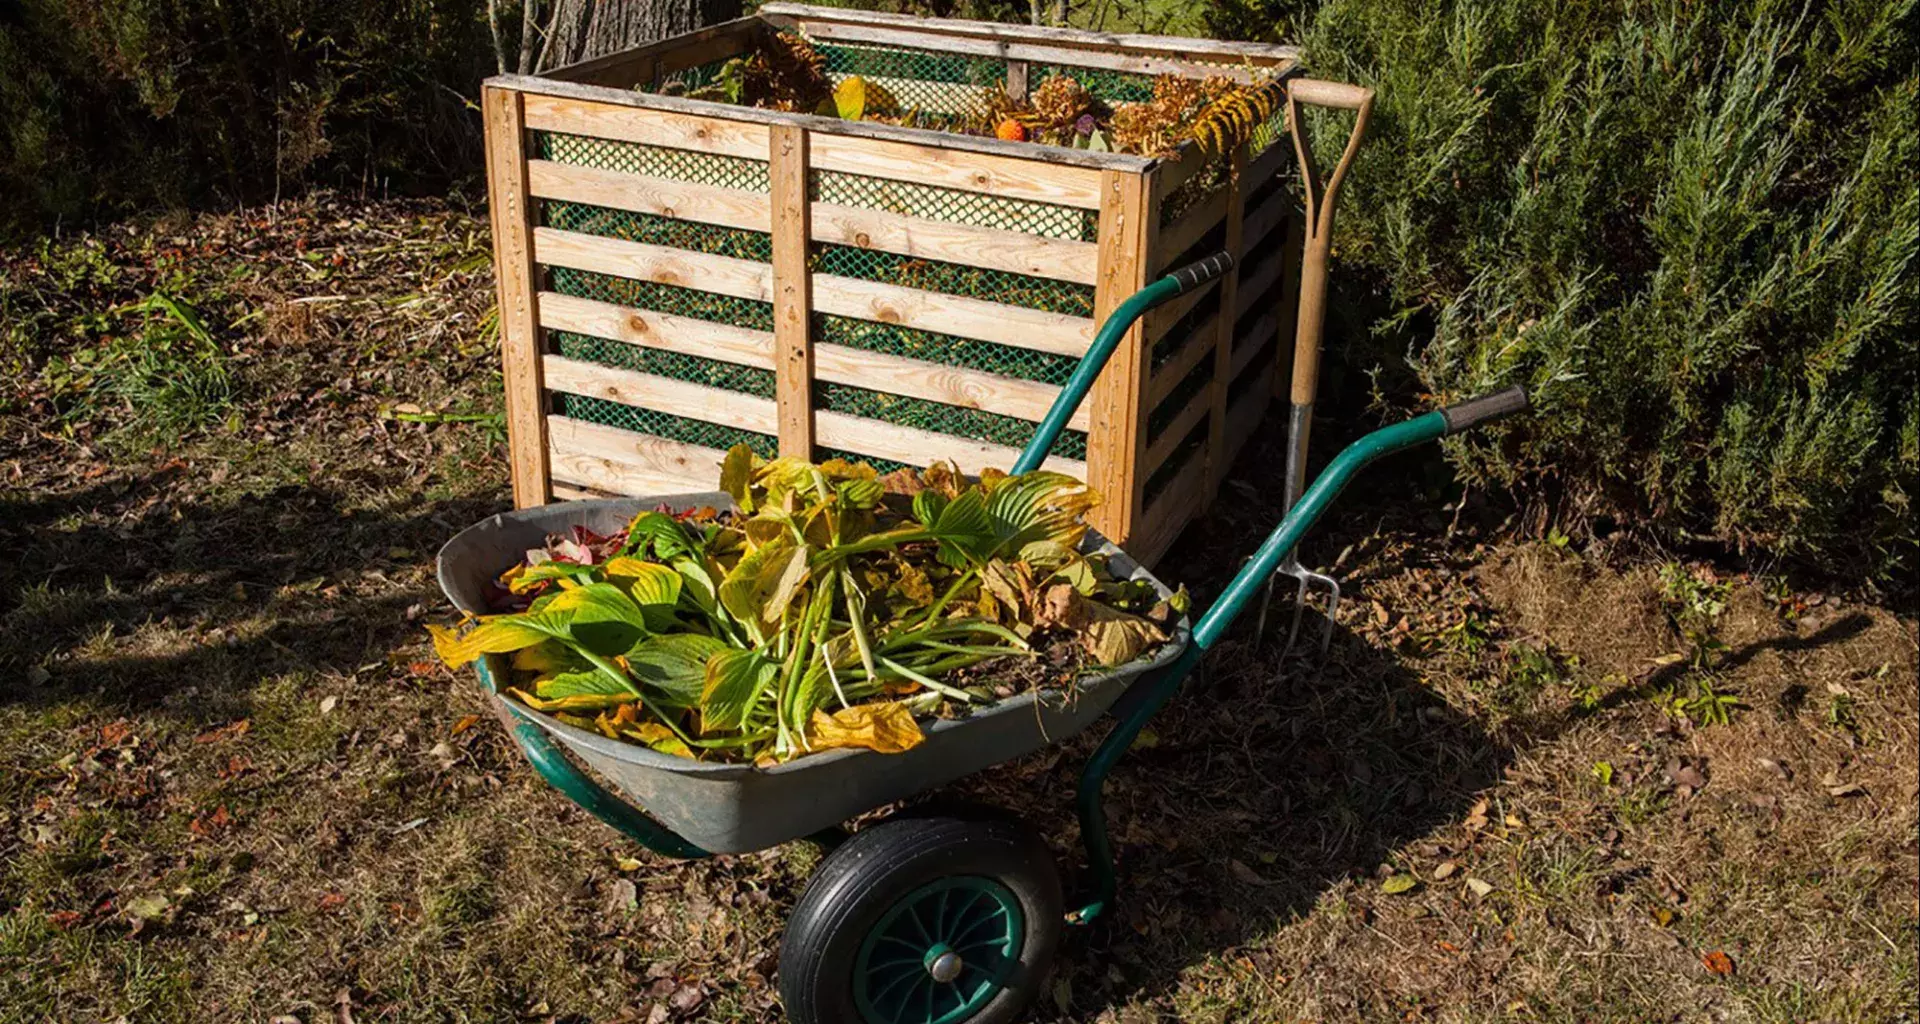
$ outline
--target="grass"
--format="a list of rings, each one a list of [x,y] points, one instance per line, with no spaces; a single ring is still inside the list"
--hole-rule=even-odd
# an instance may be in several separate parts
[[[353,1021],[775,1021],[778,929],[821,852],[807,844],[702,862],[671,862],[642,852],[545,788],[499,731],[471,682],[432,663],[420,623],[442,614],[430,555],[451,532],[508,504],[499,439],[485,419],[406,422],[381,415],[402,402],[454,414],[497,411],[478,223],[468,211],[421,204],[362,205],[323,200],[169,226],[203,252],[189,278],[134,230],[72,240],[29,259],[0,257],[6,309],[36,308],[29,331],[9,333],[4,512],[0,686],[0,1022],[272,1020]],[[1237,632],[1114,775],[1107,799],[1124,874],[1111,924],[1071,934],[1036,1021],[1914,1021],[1917,703],[1912,622],[1829,586],[1827,596],[1712,566],[1615,563],[1511,533],[1469,510],[1450,541],[1435,502],[1406,503],[1397,482],[1428,467],[1402,464],[1355,488],[1304,554],[1309,563],[1350,547],[1347,606],[1325,665],[1311,672]],[[110,443],[121,405],[74,412],[70,431],[39,433],[59,401],[45,367],[103,339],[93,312],[143,300],[161,286],[195,308],[230,366],[232,415],[144,446]],[[1082,876],[1070,794],[1092,736],[959,783],[949,795],[1017,807],[1046,834],[1072,888]],[[1233,476],[1240,483],[1163,562],[1206,599],[1275,516],[1271,450],[1255,447]],[[1746,706],[1721,723],[1670,714],[1655,697],[1692,695],[1702,681]],[[1708,780],[1683,790],[1671,774],[1684,760]],[[167,909],[136,925],[133,909],[158,896]],[[327,260],[280,258],[300,238]],[[1715,975],[1702,958],[1719,951],[1734,971]]]

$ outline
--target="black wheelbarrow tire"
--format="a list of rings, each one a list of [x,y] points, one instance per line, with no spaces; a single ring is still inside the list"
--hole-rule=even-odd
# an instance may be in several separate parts
[[[808,882],[787,924],[779,965],[779,987],[787,1015],[796,1024],[1004,1024],[1017,1018],[1040,992],[1063,931],[1062,894],[1056,867],[1046,846],[1032,830],[1010,818],[969,815],[900,816],[860,830],[831,852]]]

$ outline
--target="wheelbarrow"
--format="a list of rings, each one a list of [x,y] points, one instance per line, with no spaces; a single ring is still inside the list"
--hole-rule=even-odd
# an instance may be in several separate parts
[[[1098,920],[1116,896],[1116,868],[1102,807],[1103,782],[1146,723],[1173,695],[1351,478],[1374,459],[1525,409],[1525,393],[1516,388],[1376,430],[1349,446],[1321,473],[1204,615],[1177,628],[1168,644],[1130,664],[1083,678],[1067,690],[1018,694],[959,718],[930,723],[924,742],[901,754],[845,749],[819,752],[773,766],[701,763],[575,728],[499,695],[509,678],[504,656],[488,655],[477,670],[501,719],[536,770],[563,794],[612,827],[654,852],[683,859],[759,850],[807,837],[829,847],[790,914],[780,953],[779,988],[788,1018],[803,1024],[999,1024],[1020,1015],[1042,984],[1065,928]],[[1107,713],[1117,720],[1081,772],[1076,798],[1089,882],[1069,908],[1048,846],[1015,817],[981,809],[909,810],[846,834],[839,826],[850,819],[1077,735]],[[533,547],[575,525],[612,533],[642,509],[729,507],[729,496],[717,492],[564,503],[497,515],[458,534],[438,554],[441,587],[462,612],[483,613],[486,585]],[[1148,310],[1216,279],[1233,265],[1223,252],[1174,272],[1134,294],[1109,317],[1011,471],[1037,468],[1131,325]],[[1164,598],[1168,589],[1109,542],[1090,532],[1086,542],[1118,574],[1149,582]],[[574,757],[613,786],[591,778]]]

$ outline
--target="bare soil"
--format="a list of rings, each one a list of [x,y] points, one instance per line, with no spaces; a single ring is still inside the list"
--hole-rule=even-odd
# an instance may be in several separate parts
[[[820,852],[806,844],[698,862],[671,862],[639,850],[543,786],[493,722],[473,681],[433,662],[421,623],[444,613],[430,570],[440,541],[506,504],[483,219],[455,206],[315,199],[267,210],[127,227],[0,256],[0,538],[0,1022],[775,1021],[778,929]],[[1258,644],[1249,619],[1122,763],[1106,794],[1123,865],[1122,901],[1108,922],[1070,935],[1035,1021],[1913,1021],[1920,1018],[1920,734],[1914,622],[1851,590],[1523,535],[1496,502],[1460,498],[1433,452],[1388,462],[1348,496],[1303,553],[1347,585],[1328,654],[1280,662],[1281,612]],[[191,300],[227,356],[235,398],[215,421],[165,437],[130,434],[140,409],[48,378],[56,361],[132,328],[105,311],[158,289]],[[1159,570],[1207,600],[1276,518],[1277,443],[1254,444],[1220,498]],[[1092,735],[966,781],[946,794],[1015,808],[1052,842],[1070,889],[1083,872],[1071,798]]]

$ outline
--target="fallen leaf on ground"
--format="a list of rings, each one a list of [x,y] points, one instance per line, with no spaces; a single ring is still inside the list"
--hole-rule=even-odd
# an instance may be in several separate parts
[[[1734,963],[1729,955],[1722,951],[1715,950],[1704,955],[1701,959],[1707,970],[1716,975],[1726,976],[1734,973],[1735,969]]]
[[[1466,885],[1476,896],[1484,897],[1493,891],[1494,887],[1490,882],[1477,878],[1469,877],[1466,881]]]
[[[1246,864],[1238,859],[1230,859],[1228,867],[1230,872],[1235,879],[1245,884],[1256,886],[1265,886],[1274,884],[1272,880],[1263,877]]]
[[[1400,873],[1391,876],[1382,882],[1381,890],[1384,894],[1393,895],[1410,892],[1419,885],[1418,881],[1411,873]]]
[[[1450,877],[1458,871],[1459,867],[1457,862],[1449,860],[1443,862],[1434,869],[1432,876],[1434,880],[1444,880]]]

